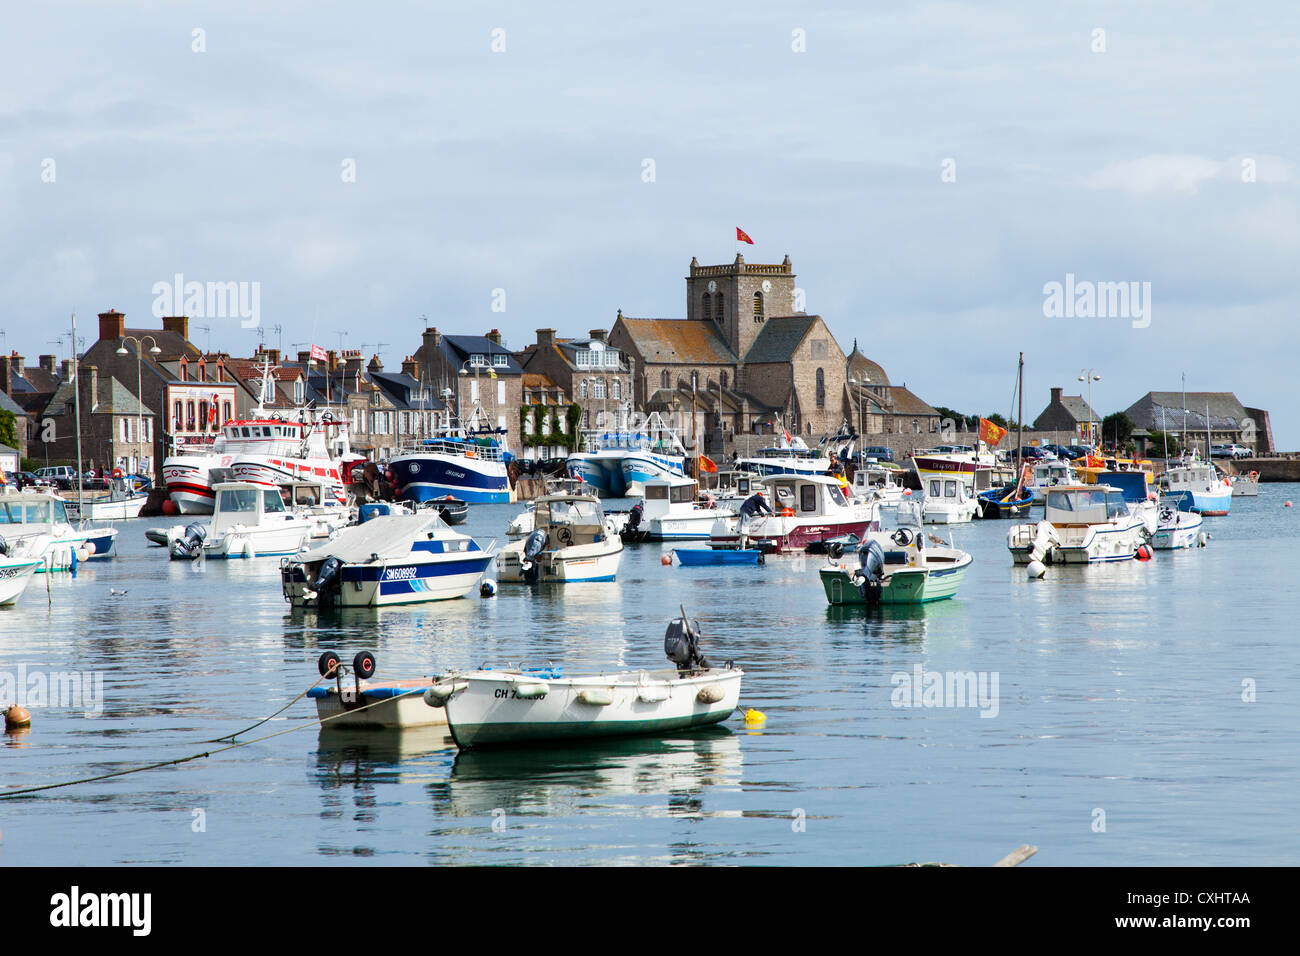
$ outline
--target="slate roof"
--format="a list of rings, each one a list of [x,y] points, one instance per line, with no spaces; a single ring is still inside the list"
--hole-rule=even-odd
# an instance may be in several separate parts
[[[0,410],[5,410],[10,412],[16,416],[26,416],[28,413],[11,398],[7,393],[0,391]]]
[[[859,349],[857,341],[855,338],[852,352],[849,356],[848,361],[849,374],[860,379],[864,373],[869,381],[865,384],[872,386],[888,386],[890,382],[882,366],[865,356]]]
[[[430,392],[427,400],[421,401],[421,382],[408,374],[400,372],[394,373],[371,371],[367,375],[396,408],[402,410],[417,410],[440,411],[445,410],[446,404],[434,394],[435,390],[430,386],[424,386]]]
[[[142,415],[149,418],[155,414],[148,406],[144,406],[128,388],[115,378],[104,379],[100,378],[97,383],[95,407],[91,409],[82,408],[82,413],[99,414]],[[43,414],[54,417],[64,414],[66,409],[74,403],[74,382],[70,380],[61,384],[47,404]]]
[[[491,367],[497,374],[518,375],[523,371],[511,350],[483,336],[461,335],[443,335],[438,346],[443,349],[445,354],[449,350],[457,357],[453,358],[453,364],[462,365],[472,354],[482,354],[492,356],[504,354],[507,358],[507,365],[497,366],[491,364],[483,368]]]
[[[815,315],[796,315],[798,316],[770,317],[764,324],[763,328],[744,358],[745,364],[790,363],[795,352],[812,327],[820,318]]]
[[[1213,430],[1238,430],[1243,420],[1250,415],[1232,392],[1187,392],[1184,406],[1184,392],[1153,392],[1148,393],[1125,412],[1135,427],[1165,431],[1184,431],[1184,407],[1187,411],[1185,421],[1187,431],[1206,431],[1206,408],[1208,403],[1210,416],[1209,425]]]
[[[620,319],[646,364],[709,364],[732,365],[737,364],[738,359],[718,332],[715,324],[708,320],[667,319],[661,318],[630,318],[624,315]]]
[[[939,412],[921,399],[904,386],[893,385],[887,388],[890,401],[886,409],[890,414],[905,415],[938,416]]]

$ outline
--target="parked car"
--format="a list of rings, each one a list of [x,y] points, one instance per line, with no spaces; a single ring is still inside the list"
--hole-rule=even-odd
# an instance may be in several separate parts
[[[47,479],[41,478],[31,472],[23,471],[10,476],[13,483],[17,484],[21,483],[24,488],[43,488],[41,487],[51,488],[55,487],[54,483]]]
[[[1252,457],[1254,453],[1252,449],[1233,443],[1229,444],[1211,444],[1211,457],[1225,457],[1235,459]]]
[[[1023,460],[1035,460],[1050,457],[1043,447],[1037,446],[1022,446],[1019,450],[1019,457]]]
[[[1053,444],[1046,444],[1041,447],[1046,451],[1050,452],[1060,459],[1071,459],[1076,456],[1071,455],[1069,447]]]
[[[36,478],[46,480],[59,488],[67,490],[76,486],[77,478],[77,470],[71,466],[49,466],[38,470],[35,474]]]
[[[893,453],[888,447],[880,446],[867,446],[862,448],[861,452],[861,456],[863,460],[874,458],[878,461],[893,463],[895,460]]]

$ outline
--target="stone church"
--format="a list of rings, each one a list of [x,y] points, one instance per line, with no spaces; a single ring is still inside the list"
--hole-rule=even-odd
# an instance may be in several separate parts
[[[791,431],[814,441],[852,418],[855,410],[847,389],[847,357],[820,316],[804,313],[789,256],[780,264],[747,263],[739,253],[732,264],[702,266],[693,257],[686,280],[687,318],[632,318],[620,312],[609,337],[610,344],[622,349],[632,361],[636,406],[647,410],[694,411],[709,431],[720,426],[735,433]]]

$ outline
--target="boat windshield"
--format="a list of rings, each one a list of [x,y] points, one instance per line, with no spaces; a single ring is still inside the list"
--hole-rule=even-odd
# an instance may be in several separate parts
[[[219,494],[218,507],[223,513],[255,513],[257,509],[258,491],[252,488],[240,489],[222,489]],[[278,501],[278,494],[274,492],[269,493],[274,494]]]
[[[690,484],[685,484],[676,486],[671,489],[671,501],[675,503],[689,503],[695,500],[695,492],[694,485]]]
[[[593,501],[575,500],[557,500],[549,502],[538,502],[535,512],[535,520],[538,527],[546,526],[555,527],[563,526],[600,528],[603,523],[599,505]]]
[[[847,507],[848,502],[838,484],[827,486],[829,495],[834,504],[841,507]]]
[[[669,489],[667,485],[653,485],[647,484],[645,488],[645,493],[644,497],[648,500],[667,500]]]
[[[263,491],[264,510],[266,513],[281,512],[281,513],[286,511],[285,503],[279,491],[267,489]]]

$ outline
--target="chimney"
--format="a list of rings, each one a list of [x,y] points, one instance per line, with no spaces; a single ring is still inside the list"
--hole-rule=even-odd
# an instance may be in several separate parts
[[[418,364],[412,356],[407,356],[402,363],[402,373],[413,378],[419,379],[419,373]]]
[[[279,348],[273,349],[267,348],[263,350],[265,354],[269,359],[271,365],[278,367],[281,363],[280,361],[281,357]]]
[[[536,329],[537,338],[537,342],[539,349],[550,348],[554,346],[555,338],[555,329]]]
[[[492,329],[484,336],[490,341],[497,345],[501,345],[501,332],[497,329]]]
[[[297,354],[297,360],[301,365],[306,366],[311,362],[311,350],[300,350]]]
[[[10,358],[7,356],[0,356],[0,390],[7,394],[11,394],[13,383],[13,374],[11,374]]]
[[[125,333],[124,315],[113,308],[99,315],[100,328],[99,335],[100,341],[110,341],[120,339]]]
[[[57,360],[55,355],[51,354],[39,355],[38,363],[40,368],[52,376],[56,374],[56,364]]]
[[[428,327],[422,335],[423,345],[426,351],[426,362],[432,357],[432,352],[439,347],[441,340],[441,336],[436,327]]]
[[[373,372],[383,372],[383,364],[377,354],[374,354],[367,366],[368,371]]]
[[[607,330],[603,329],[593,329],[589,331],[590,338],[594,340],[598,340],[602,342],[607,342]]]
[[[1061,387],[1052,387],[1050,390],[1051,397],[1050,404],[1059,404],[1062,398],[1063,388]]]
[[[60,381],[66,382],[71,380],[73,373],[73,363],[71,359],[62,360],[61,367]]]
[[[80,370],[78,384],[81,390],[80,398],[81,408],[83,415],[94,410],[97,400],[98,372],[96,366],[82,364]]]
[[[339,362],[339,354],[337,350],[328,350],[327,355],[327,368],[330,373],[337,369]]]
[[[345,350],[343,356],[345,360],[346,374],[352,376],[359,374],[362,364],[362,357],[359,350]]]
[[[188,316],[169,316],[162,318],[163,330],[175,333],[188,341]]]

